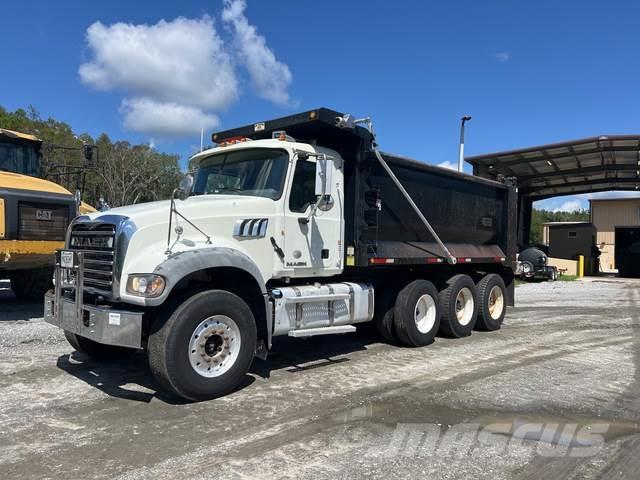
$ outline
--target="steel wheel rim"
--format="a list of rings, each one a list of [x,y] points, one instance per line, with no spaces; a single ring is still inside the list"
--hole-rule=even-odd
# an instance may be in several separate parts
[[[214,315],[202,321],[195,329],[190,338],[188,353],[191,366],[196,373],[207,378],[211,378],[220,376],[227,372],[235,363],[239,355],[241,343],[240,329],[235,321],[229,317],[222,315]]]
[[[460,325],[466,326],[470,323],[473,316],[474,306],[474,301],[472,291],[467,287],[463,287],[458,293],[456,297],[455,307],[457,319]]]
[[[488,307],[489,313],[492,319],[496,320],[500,318],[504,310],[504,296],[501,288],[496,285],[490,291],[488,301]]]
[[[418,332],[425,334],[431,331],[435,324],[437,311],[436,304],[432,296],[428,294],[423,294],[418,300],[414,312],[414,318]]]

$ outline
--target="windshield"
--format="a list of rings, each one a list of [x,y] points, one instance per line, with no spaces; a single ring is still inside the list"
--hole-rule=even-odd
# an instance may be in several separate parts
[[[239,150],[216,154],[202,160],[196,175],[194,190],[194,195],[213,194],[225,194],[255,196],[277,199],[281,197],[289,158],[289,154],[285,150],[265,149],[253,149],[249,150]]]
[[[38,159],[38,155],[35,147],[29,144],[15,143],[0,140],[0,171],[7,171],[32,176],[37,176],[39,172]]]

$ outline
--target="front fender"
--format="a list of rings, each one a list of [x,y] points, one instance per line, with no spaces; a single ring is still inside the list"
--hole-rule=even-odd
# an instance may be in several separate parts
[[[212,247],[175,253],[154,268],[153,273],[163,276],[166,281],[166,286],[162,295],[156,298],[144,298],[128,294],[123,292],[122,298],[125,302],[145,306],[155,307],[163,304],[174,288],[183,278],[195,272],[216,267],[233,267],[245,271],[255,279],[263,295],[267,294],[266,286],[261,273],[259,269],[252,259],[245,254],[232,248],[224,247]]]
[[[166,287],[162,296],[154,299],[146,299],[146,305],[152,306],[161,305],[180,280],[195,272],[216,267],[233,267],[244,271],[251,275],[259,286],[262,294],[267,294],[266,286],[259,269],[252,259],[240,251],[226,247],[213,247],[176,253],[155,268],[153,273],[163,276],[166,281]]]
[[[224,247],[212,247],[176,253],[158,265],[153,272],[164,277],[167,284],[161,297],[147,299],[135,296],[127,295],[128,302],[144,306],[154,307],[163,304],[178,283],[190,274],[207,269],[219,267],[231,267],[244,271],[254,279],[259,288],[264,300],[265,326],[267,346],[270,347],[271,341],[271,317],[268,305],[268,295],[265,282],[259,269],[252,259],[245,254],[232,248]]]

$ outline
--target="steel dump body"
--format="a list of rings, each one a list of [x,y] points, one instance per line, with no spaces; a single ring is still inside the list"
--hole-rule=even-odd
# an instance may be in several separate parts
[[[346,267],[365,267],[373,264],[398,265],[418,265],[448,263],[446,255],[379,162],[374,153],[374,138],[365,128],[358,126],[352,129],[338,128],[334,122],[342,113],[322,108],[316,110],[217,133],[212,138],[217,142],[236,137],[256,139],[271,138],[274,132],[283,130],[298,141],[324,146],[338,151],[344,160],[345,186],[345,247],[353,247],[353,256],[347,252]],[[511,267],[515,261],[516,245],[516,193],[514,188],[504,184],[389,154],[382,154],[385,160],[447,248],[456,260],[467,263],[499,263]]]
[[[388,154],[382,154],[385,160],[452,255],[464,261],[477,263],[488,260],[492,262],[499,258],[506,259],[510,251],[510,201],[514,195],[512,189],[502,184],[492,182]],[[354,203],[358,209],[347,223],[353,222],[353,240],[359,247],[358,264],[370,263],[373,258],[393,259],[393,263],[423,263],[428,259],[447,259],[445,254],[374,155],[368,154],[361,165],[347,176],[347,191],[352,193],[352,198],[347,197],[345,204]],[[349,188],[349,181],[355,183],[354,188]],[[372,199],[379,200],[377,207]]]

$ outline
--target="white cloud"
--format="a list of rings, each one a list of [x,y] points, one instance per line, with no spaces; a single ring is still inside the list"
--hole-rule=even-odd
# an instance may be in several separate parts
[[[569,196],[552,198],[534,202],[534,208],[548,210],[556,212],[563,211],[587,210],[589,207],[588,200],[601,198],[640,198],[640,192],[630,191],[604,191],[606,192],[586,193]]]
[[[91,59],[78,67],[82,83],[97,90],[121,92],[124,97],[120,108],[126,128],[160,137],[173,137],[188,136],[200,132],[200,128],[211,129],[219,125],[219,113],[231,106],[239,97],[238,65],[244,66],[258,95],[278,104],[289,104],[288,88],[292,79],[288,67],[276,59],[275,55],[244,14],[247,5],[244,0],[226,0],[222,17],[229,27],[226,41],[216,30],[213,17],[206,15],[199,19],[177,18],[171,21],[162,20],[153,25],[118,23],[107,26],[98,21],[87,28],[86,39]]]
[[[628,191],[607,191],[605,192],[601,192],[582,194],[577,196],[586,199],[611,198],[619,198],[638,197],[640,196],[640,192]]]
[[[457,171],[458,169],[458,164],[450,161],[446,161],[438,164],[436,165],[439,167],[445,168]]]
[[[163,103],[145,97],[123,100],[120,111],[124,114],[124,126],[133,131],[144,133],[152,132],[158,135],[166,137],[184,137],[200,133],[201,129],[209,130],[216,128],[219,124],[219,118],[215,115],[206,113],[198,108],[174,103]]]
[[[230,25],[235,35],[234,46],[238,54],[239,60],[248,72],[257,95],[278,104],[287,105],[290,100],[287,90],[292,80],[292,76],[288,67],[277,60],[273,51],[267,46],[265,38],[257,33],[256,27],[250,24],[244,13],[247,5],[245,0],[225,0],[222,18],[224,22]]]
[[[568,200],[563,203],[559,206],[553,209],[554,212],[573,212],[581,210],[584,208],[582,202],[579,200]]]
[[[494,58],[499,62],[503,63],[509,61],[511,56],[510,55],[508,52],[499,52],[494,54]]]
[[[151,97],[159,101],[177,102],[202,108],[221,109],[230,105],[237,97],[237,82],[229,55],[224,50],[223,42],[216,32],[213,20],[206,16],[198,20],[178,18],[170,22],[162,20],[153,26],[118,23],[108,27],[97,21],[87,29],[87,42],[94,56],[90,62],[82,64],[79,69],[81,79],[85,84],[101,90],[121,90],[129,94]]]
[[[573,195],[575,196],[556,197],[534,202],[534,208],[540,210],[546,210],[555,212],[566,211],[572,212],[578,210],[587,209],[588,205],[585,199],[583,199],[581,195]]]

